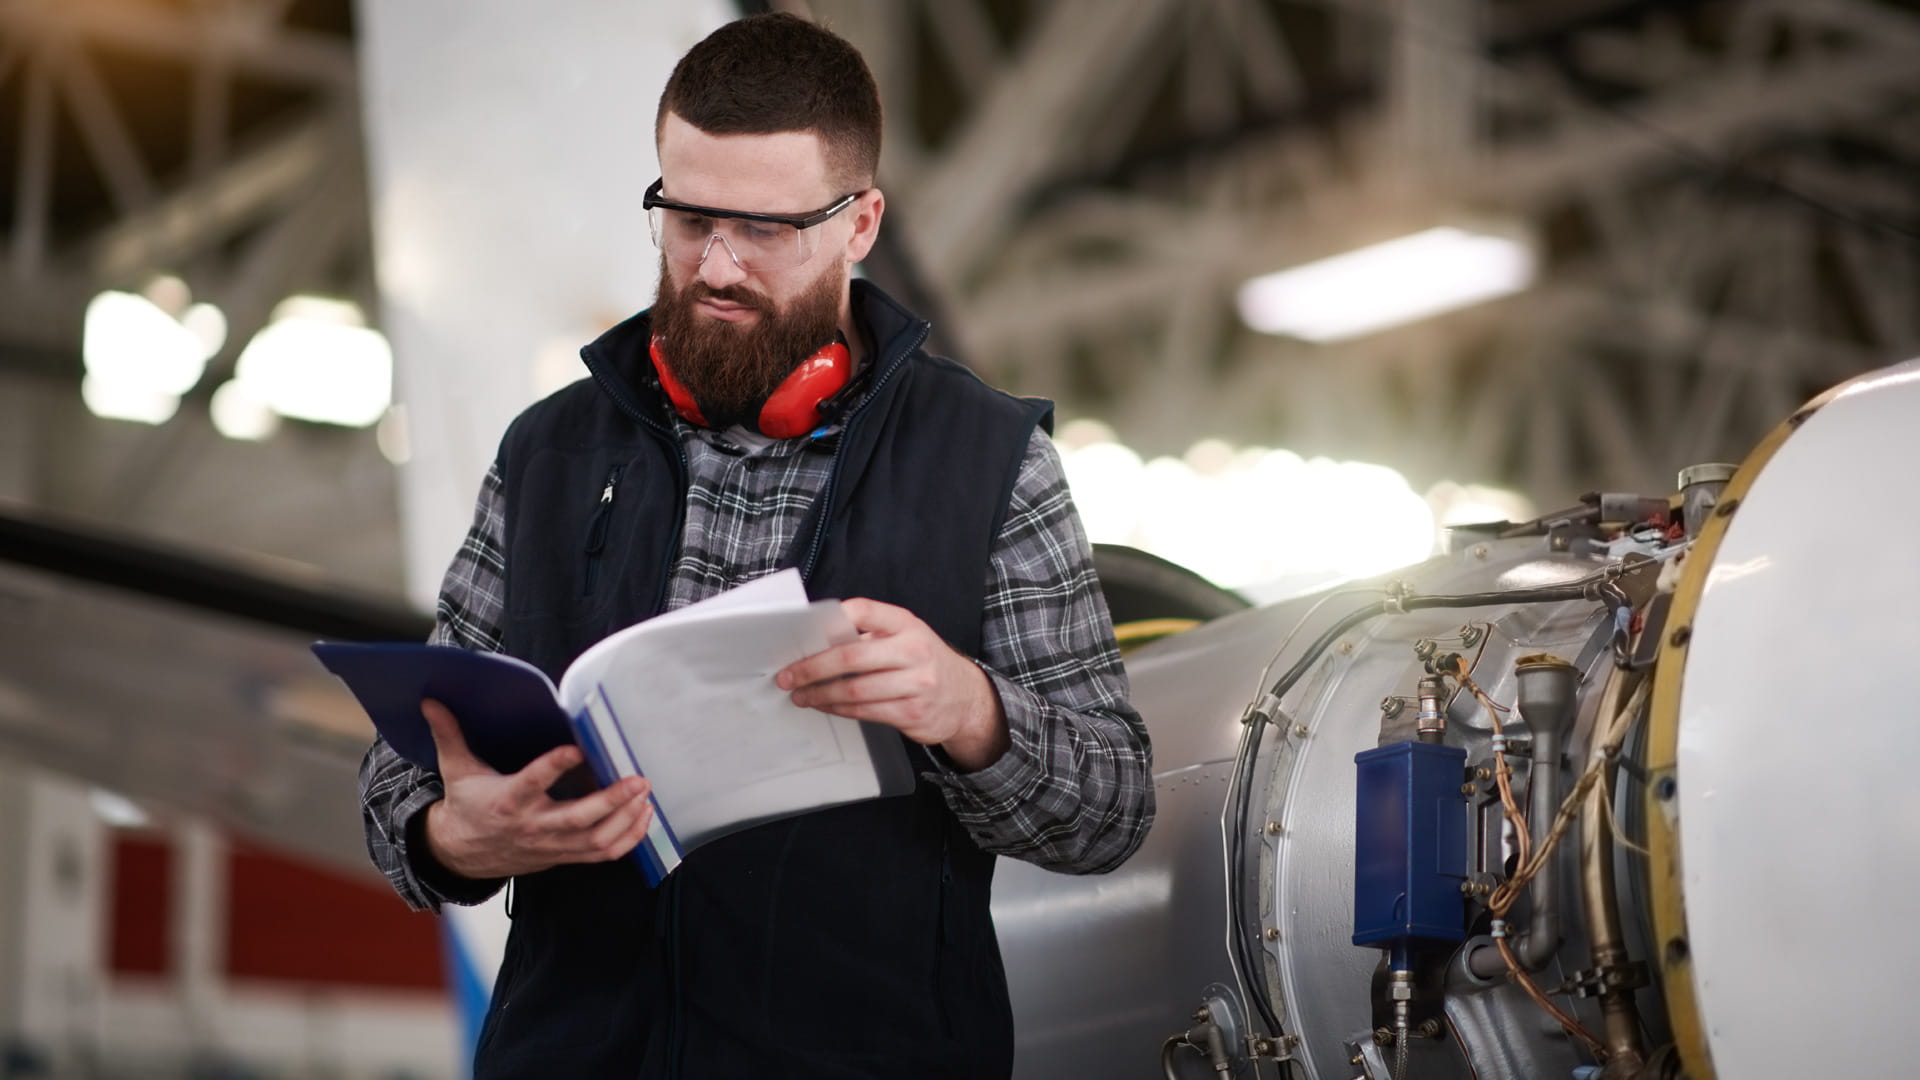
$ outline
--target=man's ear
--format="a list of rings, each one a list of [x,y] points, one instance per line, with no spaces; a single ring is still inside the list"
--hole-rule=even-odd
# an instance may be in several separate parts
[[[865,258],[875,243],[884,211],[884,195],[877,187],[862,193],[846,213],[852,215],[853,229],[847,246],[847,261],[855,264]]]

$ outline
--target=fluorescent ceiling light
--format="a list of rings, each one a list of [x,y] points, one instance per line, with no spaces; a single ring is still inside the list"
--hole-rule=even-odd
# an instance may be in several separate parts
[[[180,320],[143,295],[106,290],[90,300],[84,316],[82,354],[86,372],[82,387],[83,399],[96,415],[154,424],[166,422],[177,410],[179,397],[200,381],[208,359],[218,351],[225,335],[225,319],[218,309],[206,304],[191,305]]]
[[[280,416],[251,393],[248,387],[237,379],[226,381],[214,391],[210,404],[210,415],[216,430],[228,438],[245,441],[259,441],[268,438],[279,428]]]
[[[235,377],[248,395],[280,415],[291,418],[356,427],[369,427],[379,420],[391,403],[392,355],[384,335],[363,325],[358,309],[349,303],[310,297],[294,297],[277,307],[275,321],[258,332],[247,344],[236,365]]]
[[[1529,286],[1536,275],[1533,253],[1526,245],[1511,238],[1440,227],[1247,281],[1238,292],[1238,307],[1243,320],[1255,330],[1323,343],[1339,342],[1520,291]]]

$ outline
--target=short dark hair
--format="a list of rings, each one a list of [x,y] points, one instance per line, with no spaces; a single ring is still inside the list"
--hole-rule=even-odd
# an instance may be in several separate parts
[[[656,139],[669,110],[705,134],[722,135],[810,132],[822,138],[831,174],[851,191],[870,187],[876,174],[881,142],[882,114],[877,88],[863,57],[849,42],[819,25],[785,12],[750,16],[724,25],[692,48],[676,65],[663,92],[656,116]]]

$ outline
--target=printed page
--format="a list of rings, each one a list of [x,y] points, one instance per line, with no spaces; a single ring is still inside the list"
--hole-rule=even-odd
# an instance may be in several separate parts
[[[796,707],[773,683],[774,674],[789,663],[858,635],[835,601],[806,604],[790,595],[776,608],[757,602],[668,623],[648,622],[645,633],[624,632],[579,658],[561,683],[567,701],[601,692],[612,709],[626,750],[653,784],[656,799],[684,850],[755,821],[873,796],[880,790],[859,722]]]

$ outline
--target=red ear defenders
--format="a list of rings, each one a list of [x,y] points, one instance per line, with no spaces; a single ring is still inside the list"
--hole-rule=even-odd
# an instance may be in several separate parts
[[[764,403],[757,420],[758,431],[768,436],[781,439],[797,437],[815,430],[824,421],[820,405],[846,386],[852,374],[851,355],[846,343],[836,340],[802,361],[782,382]],[[671,371],[663,355],[661,339],[655,336],[650,342],[649,353],[663,388],[678,413],[689,422],[705,427],[710,425],[701,414],[693,397]]]

